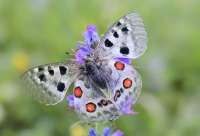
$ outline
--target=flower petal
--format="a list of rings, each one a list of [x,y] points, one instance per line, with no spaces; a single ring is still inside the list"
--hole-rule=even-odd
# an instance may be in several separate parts
[[[95,129],[93,128],[89,130],[89,136],[97,136],[96,133]]]
[[[113,136],[123,136],[123,133],[119,130],[116,131],[116,132],[111,135]]]
[[[109,136],[111,132],[111,129],[108,127],[106,127],[103,131],[101,136]]]
[[[74,106],[74,96],[72,95],[69,95],[69,97],[68,95],[66,99],[69,101],[69,106],[72,107]]]
[[[86,28],[87,30],[88,31],[84,32],[84,38],[85,40],[84,41],[88,50],[89,50],[91,45],[92,45],[92,43],[98,40],[99,40],[99,38],[97,32],[97,27],[96,26],[92,26],[88,25]]]
[[[129,58],[113,58],[117,60],[118,60],[127,64],[130,64],[131,63],[131,59]]]
[[[83,46],[78,44],[79,45],[77,45],[80,50],[78,51],[81,51],[82,54],[90,54],[91,52]]]
[[[87,31],[97,31],[98,28],[95,26],[87,25],[86,28]]]

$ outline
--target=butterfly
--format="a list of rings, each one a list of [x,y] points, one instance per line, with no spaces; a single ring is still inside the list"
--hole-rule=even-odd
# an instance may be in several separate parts
[[[83,122],[92,123],[101,123],[114,120],[124,113],[130,114],[133,112],[129,109],[136,101],[140,93],[142,86],[141,78],[138,72],[130,64],[132,59],[138,58],[140,56],[144,53],[147,47],[147,34],[145,30],[143,21],[139,14],[134,12],[125,15],[112,25],[110,29],[103,35],[101,39],[98,36],[96,26],[88,26],[87,30],[84,34],[85,39],[84,44],[87,46],[78,45],[78,50],[73,52],[76,58],[68,62],[53,63],[35,67],[29,70],[22,75],[22,84],[29,93],[33,95],[36,100],[47,105],[54,105],[63,100],[68,89],[71,83],[74,82],[73,99],[73,105],[78,116]]]

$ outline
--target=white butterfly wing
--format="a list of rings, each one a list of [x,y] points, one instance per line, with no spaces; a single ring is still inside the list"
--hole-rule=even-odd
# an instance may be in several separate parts
[[[145,30],[143,21],[142,19],[138,13],[129,13],[117,21],[107,32],[103,37],[99,44],[98,45],[95,51],[95,53],[101,54],[105,57],[120,58],[129,58],[131,59],[136,58],[142,55],[145,51],[147,47],[147,34]]]
[[[104,92],[98,87],[95,89],[91,87],[93,83],[90,80],[87,85],[87,82],[84,81],[88,79],[87,78],[85,75],[83,78],[78,77],[75,81],[74,96],[74,107],[76,112],[78,116],[83,122],[90,123],[101,123],[111,121],[117,119],[117,118],[119,115],[118,113],[119,109],[106,97],[94,93],[97,92]]]
[[[121,111],[127,108],[130,108],[131,105],[135,103],[140,93],[142,86],[142,81],[140,76],[138,72],[131,66],[125,63],[119,61],[113,60],[109,60],[106,66],[105,67],[109,66],[108,67],[112,69],[111,79],[113,79],[108,82],[115,81],[116,81],[116,83],[114,87],[110,87],[110,91],[112,95],[112,100],[117,104]],[[104,73],[106,73],[105,71]]]
[[[36,100],[47,105],[54,105],[60,102],[64,97],[70,84],[74,81],[77,75],[76,74],[76,64],[64,62],[62,63],[55,63],[43,65],[33,68],[24,73],[21,79],[23,85],[27,91],[33,95]]]

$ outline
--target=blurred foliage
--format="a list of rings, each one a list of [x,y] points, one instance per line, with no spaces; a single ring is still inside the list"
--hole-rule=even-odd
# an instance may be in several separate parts
[[[57,135],[62,136],[85,134],[91,126],[84,124],[80,124],[71,129],[70,128],[75,122],[79,121],[78,116],[68,109],[68,103],[65,99],[60,103],[54,106],[46,106],[39,103],[32,98],[22,87],[19,82],[21,74],[31,67],[47,63],[54,62],[65,61],[65,57],[71,57],[64,52],[76,48],[77,41],[83,41],[81,33],[84,32],[87,24],[93,24],[99,27],[99,34],[105,33],[110,22],[114,23],[118,19],[125,14],[131,12],[138,12],[143,18],[148,35],[148,47],[144,55],[137,59],[132,61],[132,64],[141,68],[136,70],[140,73],[143,81],[143,87],[140,96],[133,109],[140,113],[136,115],[124,115],[115,122],[115,129],[120,129],[127,136],[161,136],[186,136],[190,135],[195,136],[200,136],[200,83],[199,85],[200,77],[200,10],[200,1],[196,0],[175,0],[171,1],[163,0],[158,1],[152,0],[143,1],[137,0],[104,0],[100,1],[88,0],[83,1],[73,0],[61,0],[57,1],[53,0],[0,0],[0,105],[0,136],[53,136]],[[110,124],[103,124],[98,127],[100,133],[103,128]],[[72,94],[73,84],[67,94]]]

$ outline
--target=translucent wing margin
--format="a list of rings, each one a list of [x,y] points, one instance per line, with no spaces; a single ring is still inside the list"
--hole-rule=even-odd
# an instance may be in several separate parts
[[[145,51],[147,47],[147,34],[145,30],[143,21],[139,14],[137,13],[129,13],[117,21],[107,32],[103,37],[102,39],[95,50],[95,53],[102,54],[106,57],[119,58],[128,58],[133,59],[138,57],[142,55]]]
[[[55,63],[43,65],[33,68],[24,73],[21,78],[22,83],[26,91],[27,91],[32,95],[33,95],[36,100],[47,105],[54,105],[60,102],[64,97],[70,84],[75,80],[76,76],[76,64],[64,62],[62,63]]]

